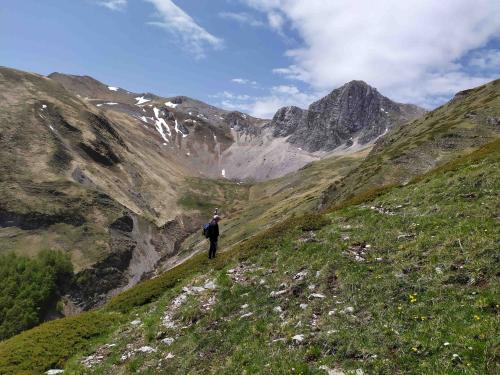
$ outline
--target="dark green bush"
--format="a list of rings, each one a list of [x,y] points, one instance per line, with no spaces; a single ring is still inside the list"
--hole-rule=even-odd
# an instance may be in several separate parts
[[[321,214],[309,213],[300,218],[299,228],[305,231],[314,231],[318,230],[332,222],[326,216]]]
[[[71,262],[67,256],[61,252],[47,250],[42,252],[34,259],[11,254],[0,256],[0,304],[0,341],[39,324],[47,310],[56,303],[62,288],[72,279],[73,271]]]

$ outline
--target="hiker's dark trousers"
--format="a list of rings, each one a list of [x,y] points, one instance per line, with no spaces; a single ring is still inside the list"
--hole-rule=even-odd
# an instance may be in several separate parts
[[[215,258],[216,251],[217,249],[217,240],[214,240],[210,239],[209,257],[209,259]]]

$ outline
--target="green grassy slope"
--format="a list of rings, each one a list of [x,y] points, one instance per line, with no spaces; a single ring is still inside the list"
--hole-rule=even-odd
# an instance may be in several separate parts
[[[395,128],[378,141],[368,156],[359,167],[351,171],[341,182],[331,185],[324,194],[323,201],[324,206],[335,204],[374,189],[389,185],[406,183],[412,178],[491,142],[500,136],[500,80],[495,80],[485,85],[458,93],[453,100],[413,122]]]
[[[220,255],[212,264],[202,254],[154,279],[146,281],[116,297],[89,322],[88,315],[47,323],[0,344],[0,373],[36,373],[67,362],[67,373],[218,374],[251,373],[284,374],[324,374],[327,368],[347,372],[359,369],[371,374],[487,374],[498,373],[499,269],[498,229],[500,172],[500,145],[498,141],[464,158],[459,159],[402,187],[395,187],[376,197],[318,216],[293,217]],[[106,320],[112,315],[117,323],[100,333],[91,330],[84,338],[68,334],[73,326],[86,327]],[[80,362],[84,356],[95,352],[102,357],[86,369]],[[174,339],[170,345],[160,342],[165,337]],[[214,290],[207,281],[217,284]],[[192,286],[207,286],[195,290]]]

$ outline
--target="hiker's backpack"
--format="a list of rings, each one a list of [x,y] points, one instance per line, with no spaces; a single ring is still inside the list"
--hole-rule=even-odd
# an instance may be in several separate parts
[[[203,233],[204,237],[208,238],[209,236],[209,226],[210,224],[208,223],[203,225]]]

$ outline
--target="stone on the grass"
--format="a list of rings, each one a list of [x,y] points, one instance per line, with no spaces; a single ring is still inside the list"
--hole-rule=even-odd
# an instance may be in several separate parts
[[[345,310],[344,308],[342,312],[346,314],[352,314],[354,312],[354,308],[350,306],[346,307]]]
[[[104,356],[95,354],[97,355],[90,355],[84,358],[81,362],[82,365],[88,368],[91,368],[96,365],[100,363],[104,358]]]
[[[283,311],[281,307],[279,306],[275,306],[277,307],[274,307],[273,311],[280,313]]]
[[[240,316],[240,320],[241,319],[252,316],[254,314],[251,312],[244,314]]]
[[[303,342],[305,338],[303,334],[298,334],[292,337],[292,341],[296,342],[294,343],[299,343]]]
[[[133,353],[129,352],[125,352],[121,357],[121,359],[120,357],[121,361],[125,361],[131,357],[132,357]]]
[[[200,286],[194,286],[190,287],[185,287],[181,290],[184,290],[182,291],[188,294],[199,293],[203,293],[201,292],[205,291],[205,288]]]
[[[150,353],[155,352],[158,350],[150,346],[144,346],[137,349],[138,352],[146,353]]]
[[[270,294],[271,297],[277,297],[286,293],[287,292],[286,288],[285,290],[276,291],[272,291]]]
[[[51,369],[46,372],[47,375],[55,375],[64,373],[64,370],[60,369]]]
[[[345,375],[345,373],[341,370],[336,369],[332,369],[325,365],[323,365],[318,368],[325,371],[326,371],[328,375]]]
[[[179,294],[172,302],[172,304],[177,307],[178,306],[182,305],[187,299],[187,294]]]
[[[320,293],[312,293],[314,294],[310,294],[309,298],[317,298],[322,299],[326,298],[326,296]]]
[[[245,309],[249,307],[249,305],[247,304],[245,304],[240,307],[241,309]]]
[[[214,281],[212,280],[210,280],[206,282],[204,286],[205,289],[216,289],[217,286],[216,285]]]
[[[130,324],[134,326],[140,325],[142,323],[141,320],[137,319],[130,322]]]
[[[360,262],[364,262],[365,260],[364,258],[358,255],[355,256],[355,261]]]
[[[308,306],[308,304],[302,303],[298,306],[302,309],[305,310]]]
[[[293,278],[294,280],[298,280],[298,281],[302,280],[307,276],[308,272],[304,270],[305,271],[302,271],[296,274]]]
[[[174,340],[175,339],[171,337],[167,337],[163,339],[162,338],[161,342],[166,345],[169,346],[173,344]]]
[[[175,357],[175,355],[170,352],[165,356],[165,359],[171,359]]]

